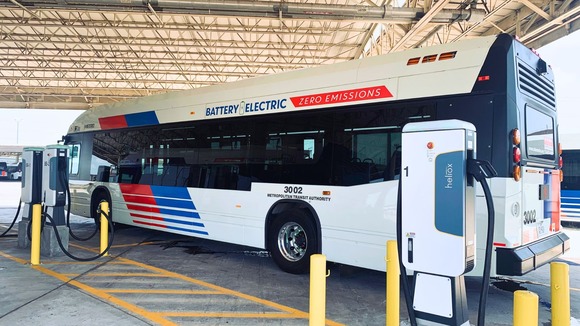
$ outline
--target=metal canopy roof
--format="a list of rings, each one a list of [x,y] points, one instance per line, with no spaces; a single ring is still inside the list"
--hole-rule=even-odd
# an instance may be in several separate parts
[[[434,44],[450,42],[464,38],[503,32],[515,35],[528,46],[537,48],[578,29],[579,0],[438,0],[401,0],[399,4],[391,0],[313,0],[309,1],[165,0],[0,0],[0,108],[89,109],[101,104],[167,91],[193,88],[267,74],[348,60]]]

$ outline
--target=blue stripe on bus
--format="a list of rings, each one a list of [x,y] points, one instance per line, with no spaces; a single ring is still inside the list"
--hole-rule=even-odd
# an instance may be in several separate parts
[[[575,209],[580,209],[580,205],[573,205],[561,204],[561,208],[564,209],[572,209],[577,208]]]
[[[187,188],[181,187],[154,186],[151,187],[152,192],[155,197],[163,197],[192,200]]]
[[[128,127],[132,127],[152,125],[158,125],[159,123],[158,119],[156,115],[155,111],[147,111],[147,112],[127,114],[125,117]]]
[[[580,204],[580,198],[563,197],[561,197],[561,202],[564,203],[573,203]]]
[[[561,203],[566,204],[576,204],[580,205],[580,198],[566,198],[562,197],[561,199]]]
[[[182,231],[192,233],[200,234],[204,235],[208,235],[208,232],[196,230],[193,230],[182,228],[171,226],[166,226],[166,228]]]
[[[179,220],[168,218],[163,218],[163,221],[166,222],[174,223],[178,224],[189,225],[199,227],[204,227],[204,224],[191,221],[187,221]]]
[[[580,190],[561,190],[561,196],[564,197],[580,197]]]
[[[176,216],[187,217],[198,219],[200,219],[200,217],[198,213],[197,212],[185,211],[176,210],[163,208],[158,208],[160,213],[163,214]]]
[[[177,208],[187,209],[196,210],[195,206],[191,200],[186,201],[186,200],[175,199],[165,198],[155,198],[155,201],[158,206],[172,207]]]

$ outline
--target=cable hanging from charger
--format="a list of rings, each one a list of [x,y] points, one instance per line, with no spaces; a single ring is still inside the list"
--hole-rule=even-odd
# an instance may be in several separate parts
[[[484,265],[482,284],[482,289],[480,293],[480,297],[478,311],[478,325],[485,325],[485,317],[486,303],[488,295],[491,270],[491,263],[493,244],[493,237],[495,225],[495,211],[491,191],[486,179],[496,177],[497,173],[491,164],[487,161],[472,159],[467,159],[467,173],[473,176],[482,186],[486,200],[486,204],[488,213],[488,221]]]
[[[12,229],[15,224],[16,220],[17,220],[20,213],[21,208],[22,204],[22,202],[20,199],[16,214],[15,215],[10,225],[7,230],[0,234],[0,237],[4,237],[13,236],[15,235],[7,235],[8,232]]]
[[[107,253],[111,247],[114,239],[114,227],[112,222],[107,212],[101,212],[99,207],[99,213],[103,215],[106,219],[109,225],[111,232],[107,246],[102,252],[97,255],[92,257],[88,257],[84,258],[75,256],[68,251],[64,246],[60,237],[57,226],[54,222],[53,218],[47,213],[44,213],[45,217],[49,220],[50,224],[55,232],[56,238],[60,248],[66,256],[74,260],[85,262],[95,260],[101,257]]]

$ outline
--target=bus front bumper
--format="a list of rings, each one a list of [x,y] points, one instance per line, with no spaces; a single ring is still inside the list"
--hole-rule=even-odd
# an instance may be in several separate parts
[[[506,248],[496,248],[496,272],[499,275],[514,276],[521,276],[540,267],[545,264],[550,262],[565,252],[570,249],[570,239],[565,233],[561,232],[524,246],[510,249]]]

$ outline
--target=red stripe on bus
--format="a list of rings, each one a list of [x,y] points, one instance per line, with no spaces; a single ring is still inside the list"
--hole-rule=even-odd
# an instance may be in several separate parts
[[[304,107],[339,103],[350,102],[355,102],[376,99],[393,97],[390,91],[383,84],[382,86],[378,86],[346,90],[300,96],[290,98],[295,108],[296,107]]]
[[[115,116],[100,118],[98,119],[101,127],[101,129],[109,129],[124,128],[128,127],[128,124],[124,115],[117,115],[119,116]]]
[[[120,188],[123,193],[123,194],[138,195],[153,196],[153,192],[152,191],[151,186],[147,185],[129,184],[120,184]]]
[[[493,245],[499,247],[504,247],[507,245],[504,243],[498,243],[494,242]]]
[[[157,204],[155,200],[155,198],[151,197],[142,196],[127,194],[123,194],[123,199],[124,197],[125,202],[129,203],[146,204],[151,205],[155,205]]]
[[[551,195],[550,193],[551,203],[551,220],[550,231],[555,232],[560,230],[561,200],[560,194],[561,192],[560,176],[561,170],[554,170],[550,176],[551,180],[550,181],[550,187]]]
[[[133,220],[134,223],[146,225],[158,227],[163,228],[167,228],[167,226],[165,225],[161,225],[161,224],[145,222],[136,220]]]
[[[135,205],[127,204],[127,208],[130,210],[138,211],[143,212],[160,213],[160,211],[158,207],[154,207],[146,206]]]
[[[134,213],[130,213],[130,216],[135,217],[147,219],[160,221],[164,221],[164,218],[156,216],[146,215]]]

